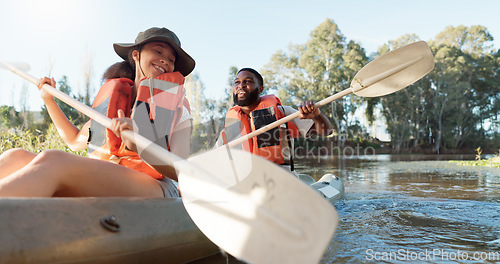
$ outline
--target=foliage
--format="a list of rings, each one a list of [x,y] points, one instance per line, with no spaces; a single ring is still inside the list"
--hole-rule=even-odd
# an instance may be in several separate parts
[[[492,167],[496,167],[500,168],[500,149],[496,155],[495,153],[494,157],[487,159],[481,159],[480,157],[481,153],[482,152],[480,147],[479,146],[476,150],[477,154],[476,159],[477,160],[471,161],[449,161],[456,164],[464,166],[481,166]],[[479,158],[477,158],[478,154]]]
[[[5,106],[0,106],[0,128],[7,128],[20,126],[22,124],[22,120],[20,114],[16,111],[14,107],[3,105]]]
[[[496,167],[500,168],[500,160],[498,159],[493,158],[489,159],[485,159],[477,161],[449,161],[459,165],[466,166],[477,166],[492,167]]]
[[[364,98],[356,96],[344,97],[320,110],[333,122],[337,135],[346,136],[348,141],[370,140],[363,126],[359,125],[359,117],[355,110],[364,108],[365,119],[369,125],[376,120],[375,109],[379,108],[385,120],[392,146],[394,152],[428,149],[436,153],[449,150],[469,149],[476,145],[485,145],[490,149],[500,144],[500,50],[493,50],[492,37],[484,26],[449,26],[436,36],[434,40],[428,41],[435,58],[435,67],[433,71],[414,84],[396,93],[378,98]],[[275,93],[284,104],[296,105],[305,100],[318,101],[348,87],[350,79],[368,60],[364,50],[358,43],[347,40],[333,20],[328,19],[310,32],[310,39],[304,44],[290,45],[287,51],[278,50],[261,70],[268,93]],[[406,34],[381,46],[373,56],[380,56],[390,51],[420,40],[416,34]]]
[[[85,123],[90,119],[82,114],[77,110],[67,104],[56,98],[55,100],[59,107],[69,120],[73,122],[77,126],[83,125]],[[69,86],[67,76],[63,76],[56,87],[58,89],[62,92],[71,96],[72,92],[72,88]],[[39,129],[46,129],[52,122],[49,115],[45,105],[44,105],[41,112],[44,117],[44,122]],[[86,100],[87,105],[90,105],[90,101],[89,103],[87,96],[78,95],[80,96],[73,96],[74,99],[81,101]]]
[[[279,51],[272,56],[271,60],[262,71],[266,88],[276,91],[283,104],[296,105],[307,100],[319,101],[333,94],[349,87],[350,78],[368,61],[363,48],[357,43],[353,41],[347,41],[332,19],[328,19],[312,31],[306,44],[290,46],[288,52]],[[355,110],[360,107],[363,99],[358,97],[349,97],[338,100],[329,107],[324,107],[322,111],[333,123],[338,132],[347,134]]]
[[[408,88],[394,94],[383,97],[380,100],[387,125],[387,129],[391,136],[393,148],[397,153],[403,149],[430,148],[437,153],[449,149],[470,148],[474,145],[481,144],[494,140],[494,133],[485,130],[485,125],[493,122],[498,118],[499,112],[500,87],[498,78],[499,60],[498,53],[494,53],[491,47],[492,38],[484,27],[480,26],[460,27],[448,27],[429,43],[435,59],[435,69],[422,79]],[[395,41],[391,41],[379,49],[379,55],[419,39],[414,35],[406,35]]]
[[[480,159],[481,161],[481,157],[482,151],[481,147],[478,147],[476,150],[476,157],[475,159],[479,161]]]
[[[83,156],[86,156],[88,150],[76,151],[71,151],[58,134],[54,125],[50,124],[47,130],[44,132],[37,130],[34,131],[29,129],[25,130],[18,128],[11,128],[7,130],[0,130],[0,154],[12,148],[21,148],[35,153],[39,153],[44,150],[53,149],[64,151]]]
[[[498,148],[500,144],[500,50],[493,50],[492,37],[484,26],[467,26],[448,27],[428,41],[435,59],[435,68],[418,82],[396,93],[378,98],[366,98],[358,96],[346,96],[320,109],[332,123],[337,135],[354,143],[371,142],[362,118],[370,125],[378,118],[384,118],[394,152],[428,149],[436,153],[460,149],[472,149],[479,145],[484,147],[485,151]],[[369,60],[395,49],[419,40],[416,34],[405,34],[379,47],[376,53],[368,57],[362,45],[346,38],[332,19],[328,19],[312,30],[306,43],[290,45],[287,50],[278,50],[260,71],[264,78],[265,93],[275,93],[284,104],[294,106],[305,100],[318,101],[349,87],[351,79]],[[225,88],[226,93],[222,99],[206,98],[204,86],[197,72],[187,77],[185,86],[193,114],[192,153],[211,148],[223,125],[225,113],[232,105],[232,84],[237,68],[230,66],[228,84]],[[0,106],[0,126],[2,139],[0,152],[12,147],[22,147],[36,152],[49,148],[64,149],[54,129],[50,127],[51,121],[44,107],[45,123],[34,125],[28,111],[17,112],[13,107]],[[89,120],[74,109],[57,100],[63,112],[78,126]],[[85,72],[85,95],[72,96],[90,106],[90,88],[91,69]],[[72,90],[65,75],[58,83],[58,89],[70,95]],[[307,142],[298,141],[298,147]],[[382,117],[375,115],[381,111]],[[337,140],[338,145],[345,140]],[[364,117],[359,116],[360,112],[364,113]]]
[[[59,135],[49,116],[44,105],[41,112],[44,117],[44,121],[40,124],[34,122],[30,112],[25,110],[19,113],[11,106],[0,106],[0,153],[13,148],[21,148],[35,153],[39,153],[44,150],[53,149],[60,150],[80,155],[86,155],[87,150],[72,152]],[[78,111],[57,99],[56,101],[63,112],[76,126],[81,126],[89,119],[78,112]],[[58,82],[58,89],[67,94],[71,94],[72,90],[68,83],[67,77],[63,76],[62,80]],[[86,97],[80,95],[74,98],[80,101],[85,100]],[[87,105],[91,103],[87,101]]]
[[[200,151],[209,149],[213,147],[218,134],[223,125],[223,117],[222,112],[225,116],[225,112],[222,110],[227,108],[230,94],[227,95],[227,99],[219,101],[206,98],[205,93],[205,87],[198,74],[196,72],[187,76],[185,83],[186,96],[190,104],[191,114],[193,117],[193,129],[191,139],[191,153],[195,153]]]
[[[8,130],[0,130],[0,154],[10,149],[15,148],[20,148],[36,153],[38,153],[43,150],[42,145],[41,135],[38,131],[34,133],[33,131],[28,130],[24,130],[12,128]]]

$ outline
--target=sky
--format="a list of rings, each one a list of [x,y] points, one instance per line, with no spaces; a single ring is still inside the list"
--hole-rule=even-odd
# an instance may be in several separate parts
[[[31,67],[29,73],[37,78],[50,75],[59,81],[65,74],[75,94],[82,89],[85,65],[92,65],[92,85],[95,94],[100,86],[102,73],[112,64],[121,60],[111,47],[114,42],[133,42],[139,32],[151,27],[166,27],[174,31],[181,40],[182,48],[196,60],[195,70],[205,86],[205,94],[208,98],[222,99],[228,84],[230,66],[251,67],[259,70],[270,61],[271,56],[279,50],[287,50],[290,44],[305,44],[309,39],[310,32],[327,19],[333,19],[346,39],[358,41],[368,54],[375,52],[378,47],[405,34],[415,33],[423,40],[431,40],[448,26],[463,26],[484,25],[495,39],[494,48],[500,49],[500,24],[499,19],[500,1],[494,0],[422,0],[418,1],[362,0],[353,1],[321,0],[300,1],[296,0],[210,1],[204,0],[162,1],[140,0],[0,0],[0,61],[28,63]],[[21,98],[27,99],[28,109],[39,110],[43,103],[36,88],[11,72],[0,70],[0,105],[14,105],[19,109]]]

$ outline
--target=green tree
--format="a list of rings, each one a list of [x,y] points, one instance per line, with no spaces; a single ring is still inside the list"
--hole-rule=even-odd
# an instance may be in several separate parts
[[[442,32],[437,35],[435,40],[429,42],[435,61],[435,69],[422,79],[409,87],[392,95],[385,96],[380,99],[388,131],[391,136],[392,144],[394,151],[430,146],[434,152],[439,153],[444,149],[457,149],[465,147],[471,147],[484,144],[488,134],[483,127],[486,123],[490,123],[498,117],[499,93],[498,70],[498,53],[493,53],[491,42],[493,38],[483,26],[476,26],[468,27],[460,26],[458,27],[448,27]],[[379,48],[379,54],[383,54],[391,50],[416,41],[418,37],[414,35],[405,35]],[[489,133],[493,138],[495,133]]]
[[[278,95],[284,104],[298,105],[301,101],[310,100],[319,101],[350,86],[350,79],[368,60],[362,47],[353,41],[346,42],[345,38],[332,19],[328,19],[310,32],[310,38],[305,45],[291,45],[288,52],[279,51],[272,56],[271,60],[262,71],[267,87],[274,90],[278,91]],[[333,121],[337,131],[341,133],[348,133],[348,128],[351,123],[349,120],[355,110],[361,106],[361,99],[350,97],[338,100],[329,107],[322,108],[322,112]]]
[[[191,114],[193,117],[193,128],[191,140],[191,153],[194,153],[212,148],[219,132],[219,123],[220,116],[216,110],[217,104],[216,100],[206,98],[205,93],[205,87],[198,73],[196,72],[186,77],[185,87],[186,89],[186,95],[191,107]]]
[[[492,37],[484,27],[480,26],[467,27],[463,26],[454,27],[450,26],[436,36],[436,40],[431,42],[431,46],[435,55],[436,65],[435,69],[430,75],[432,80],[430,92],[431,98],[428,109],[431,114],[428,119],[433,126],[430,131],[435,135],[434,140],[433,150],[439,152],[441,148],[460,148],[464,146],[468,146],[478,138],[484,138],[484,132],[481,127],[485,119],[495,115],[491,108],[484,106],[498,99],[498,79],[495,75],[495,57],[491,48]]]
[[[220,104],[223,108],[219,108],[221,116],[225,116],[225,113],[234,105],[233,98],[233,92],[234,80],[236,76],[239,69],[235,66],[231,66],[228,71],[227,88],[226,86],[225,92],[226,90],[225,95],[221,101]]]
[[[424,113],[425,112],[422,97],[427,86],[423,79],[407,88],[390,95],[379,98],[381,105],[383,114],[386,120],[387,130],[391,136],[392,145],[394,152],[399,152],[403,149],[416,148],[422,137],[423,128],[421,124],[425,118]],[[407,45],[419,41],[419,37],[414,34],[406,34],[395,40],[392,40],[380,47],[377,54],[382,55],[390,51]]]
[[[92,97],[93,91],[93,87],[92,83],[93,77],[92,56],[88,54],[85,55],[86,61],[83,68],[83,91],[80,92],[77,98],[78,100],[79,101],[90,107],[92,106],[93,101]],[[86,123],[89,119],[87,116],[80,112],[78,112],[78,118],[79,122],[84,123]]]
[[[189,102],[191,110],[191,115],[193,118],[193,129],[191,139],[191,153],[196,152],[204,148],[203,144],[206,138],[206,131],[202,123],[202,118],[206,112],[205,97],[204,91],[205,87],[201,81],[197,72],[187,75],[184,87],[185,87],[186,91],[186,97]]]
[[[211,121],[213,129],[215,131],[215,136],[217,137],[223,128],[225,121],[225,116],[227,112],[230,108],[234,106],[233,97],[233,86],[235,77],[239,69],[235,66],[231,66],[228,71],[228,75],[227,84],[224,95],[221,99],[217,100],[213,99],[208,100],[208,105],[210,110],[212,114],[212,118]]]
[[[77,126],[80,126],[89,120],[87,117],[83,116],[75,109],[67,104],[56,98],[54,99],[62,111],[68,118],[72,122]],[[72,88],[69,86],[67,76],[63,76],[61,80],[58,83],[56,87],[62,92],[73,97],[73,98],[77,100],[82,98],[72,95]],[[44,130],[48,128],[48,125],[52,123],[49,115],[45,105],[43,105],[41,111],[45,121],[41,128]]]
[[[13,106],[9,106],[3,105],[4,106],[0,106],[0,128],[4,128],[4,129],[16,127],[20,126],[22,124],[22,120],[20,116],[19,112],[17,112]]]

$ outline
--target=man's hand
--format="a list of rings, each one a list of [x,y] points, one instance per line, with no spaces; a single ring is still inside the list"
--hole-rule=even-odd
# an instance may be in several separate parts
[[[299,113],[300,111],[299,119],[313,119],[319,116],[321,113],[319,109],[315,107],[315,103],[313,100],[309,100],[304,102],[298,107]]]

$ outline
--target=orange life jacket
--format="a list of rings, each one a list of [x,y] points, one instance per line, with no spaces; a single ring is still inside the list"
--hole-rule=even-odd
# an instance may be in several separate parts
[[[93,103],[93,108],[111,118],[118,117],[117,110],[122,109],[127,117],[131,117],[139,129],[138,133],[168,150],[170,146],[168,141],[181,117],[184,105],[190,112],[189,103],[184,97],[185,91],[183,87],[184,77],[178,72],[163,74],[155,78],[146,78],[141,81],[137,92],[136,101],[132,103],[132,89],[134,82],[128,78],[110,79],[100,89]],[[117,163],[143,173],[147,174],[156,179],[160,179],[164,176],[140,159],[138,154],[127,149],[125,144],[110,129],[106,129],[96,121],[91,121],[89,141],[89,156]]]
[[[273,95],[260,96],[260,101],[256,108],[251,112],[249,117],[242,111],[240,106],[236,106],[231,108],[226,115],[225,122],[225,127],[222,133],[222,137],[224,144],[258,129],[286,116],[285,113],[280,109],[281,103],[279,99]],[[283,153],[283,148],[289,148],[288,137],[298,137],[299,133],[297,127],[292,122],[288,122],[285,130],[278,127],[271,129],[242,143],[242,149],[263,157],[278,164],[285,164]]]

